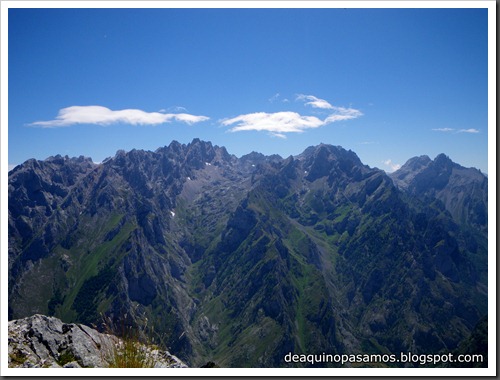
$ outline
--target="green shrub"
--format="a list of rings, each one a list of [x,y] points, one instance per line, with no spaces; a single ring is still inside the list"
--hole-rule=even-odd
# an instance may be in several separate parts
[[[65,350],[66,351],[62,351],[59,355],[59,360],[58,358],[57,362],[60,366],[64,366],[66,364],[71,362],[76,361],[76,359],[74,355],[71,351]]]

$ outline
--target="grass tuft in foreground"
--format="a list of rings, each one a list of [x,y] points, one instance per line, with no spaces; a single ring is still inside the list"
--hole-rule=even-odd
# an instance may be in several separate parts
[[[108,362],[110,368],[154,368],[156,362],[155,347],[148,348],[147,342],[142,342],[140,337],[145,334],[141,334],[140,330],[131,326],[127,326],[123,323],[121,327],[121,335],[120,339],[115,345],[106,361]],[[106,330],[113,332],[113,324],[110,318],[103,317]],[[144,330],[147,328],[144,325]]]

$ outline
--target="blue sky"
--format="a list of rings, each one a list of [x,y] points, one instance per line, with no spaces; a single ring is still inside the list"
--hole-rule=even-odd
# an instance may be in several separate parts
[[[353,150],[369,166],[392,171],[412,157],[425,154],[433,158],[441,152],[464,166],[488,171],[488,27],[487,9],[96,9],[10,9],[8,16],[8,80],[8,167],[32,158],[44,159],[52,155],[89,156],[98,163],[118,150],[144,149],[154,150],[175,140],[186,143],[197,137],[227,148],[229,152],[238,156],[254,151],[285,156],[300,154],[306,147],[324,142]]]

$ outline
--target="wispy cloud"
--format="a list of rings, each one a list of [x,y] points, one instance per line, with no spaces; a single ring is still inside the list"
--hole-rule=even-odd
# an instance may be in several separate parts
[[[290,99],[284,98],[283,99],[280,93],[277,93],[272,96],[272,97],[268,99],[269,103],[274,103],[280,101],[282,103],[287,103],[291,102],[288,100]]]
[[[332,108],[335,112],[329,115],[325,120],[326,123],[331,123],[331,122],[347,120],[354,119],[359,117],[363,115],[363,113],[357,109],[340,107],[334,107]]]
[[[163,112],[168,112],[166,111],[173,112],[187,112],[187,109],[185,107],[179,106],[168,107],[167,111],[164,110]],[[162,112],[161,110],[160,112]]]
[[[469,129],[462,129],[458,130],[458,133],[479,133],[480,131],[476,129],[471,128]]]
[[[288,137],[284,134],[280,133],[270,132],[270,136],[282,139],[286,139]]]
[[[280,93],[277,93],[270,98],[267,100],[271,103],[273,103],[279,99],[280,95]]]
[[[450,132],[455,130],[452,128],[435,128],[433,129],[431,130],[433,131],[446,132]]]
[[[357,118],[363,115],[361,111],[351,108],[337,107],[332,105],[326,101],[310,95],[298,95],[296,99],[305,101],[306,105],[310,105],[314,108],[329,109],[328,115],[323,118],[315,116],[305,115],[295,112],[287,111],[272,113],[259,112],[240,115],[232,118],[219,120],[223,126],[230,127],[229,131],[233,132],[248,131],[268,131],[272,136],[284,138],[286,133],[298,133],[303,132],[308,129],[318,128],[335,122],[348,120]]]
[[[395,171],[401,168],[401,165],[399,164],[393,163],[391,159],[389,159],[382,162],[382,163],[388,167],[389,167],[389,170],[387,171],[391,172]]]
[[[209,118],[205,116],[198,116],[185,113],[173,113],[147,112],[137,109],[112,110],[102,106],[71,106],[60,110],[57,116],[54,120],[44,121],[39,121],[29,124],[32,126],[47,128],[53,128],[64,127],[79,124],[92,124],[105,126],[110,124],[119,123],[135,125],[156,125],[176,121],[192,124],[208,120]]]
[[[328,109],[334,109],[335,107],[333,106],[328,102],[326,100],[320,99],[312,95],[297,94],[296,100],[303,101],[305,102],[305,105],[309,105],[313,107],[313,108]]]
[[[481,132],[477,129],[472,128],[468,129],[462,129],[456,130],[453,128],[435,128],[431,130],[433,131],[446,132],[451,132],[456,131],[455,133],[478,133]]]

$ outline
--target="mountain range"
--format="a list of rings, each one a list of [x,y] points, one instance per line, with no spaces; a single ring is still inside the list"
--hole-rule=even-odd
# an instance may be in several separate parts
[[[488,178],[478,170],[459,166],[442,153],[433,160],[426,156],[414,157],[392,174],[364,165],[353,151],[326,144],[310,147],[299,155],[286,158],[254,152],[239,158],[211,143],[195,139],[190,144],[171,143],[154,151],[118,151],[115,156],[97,164],[87,157],[70,158],[58,155],[42,161],[31,159],[9,171],[8,223],[9,227],[9,320],[40,314],[52,315],[68,323],[81,323],[100,328],[104,317],[119,325],[140,326],[148,337],[194,367],[211,361],[222,367],[281,367],[293,365],[284,361],[285,354],[358,353],[436,353],[456,351],[468,339],[478,323],[487,328]]]

